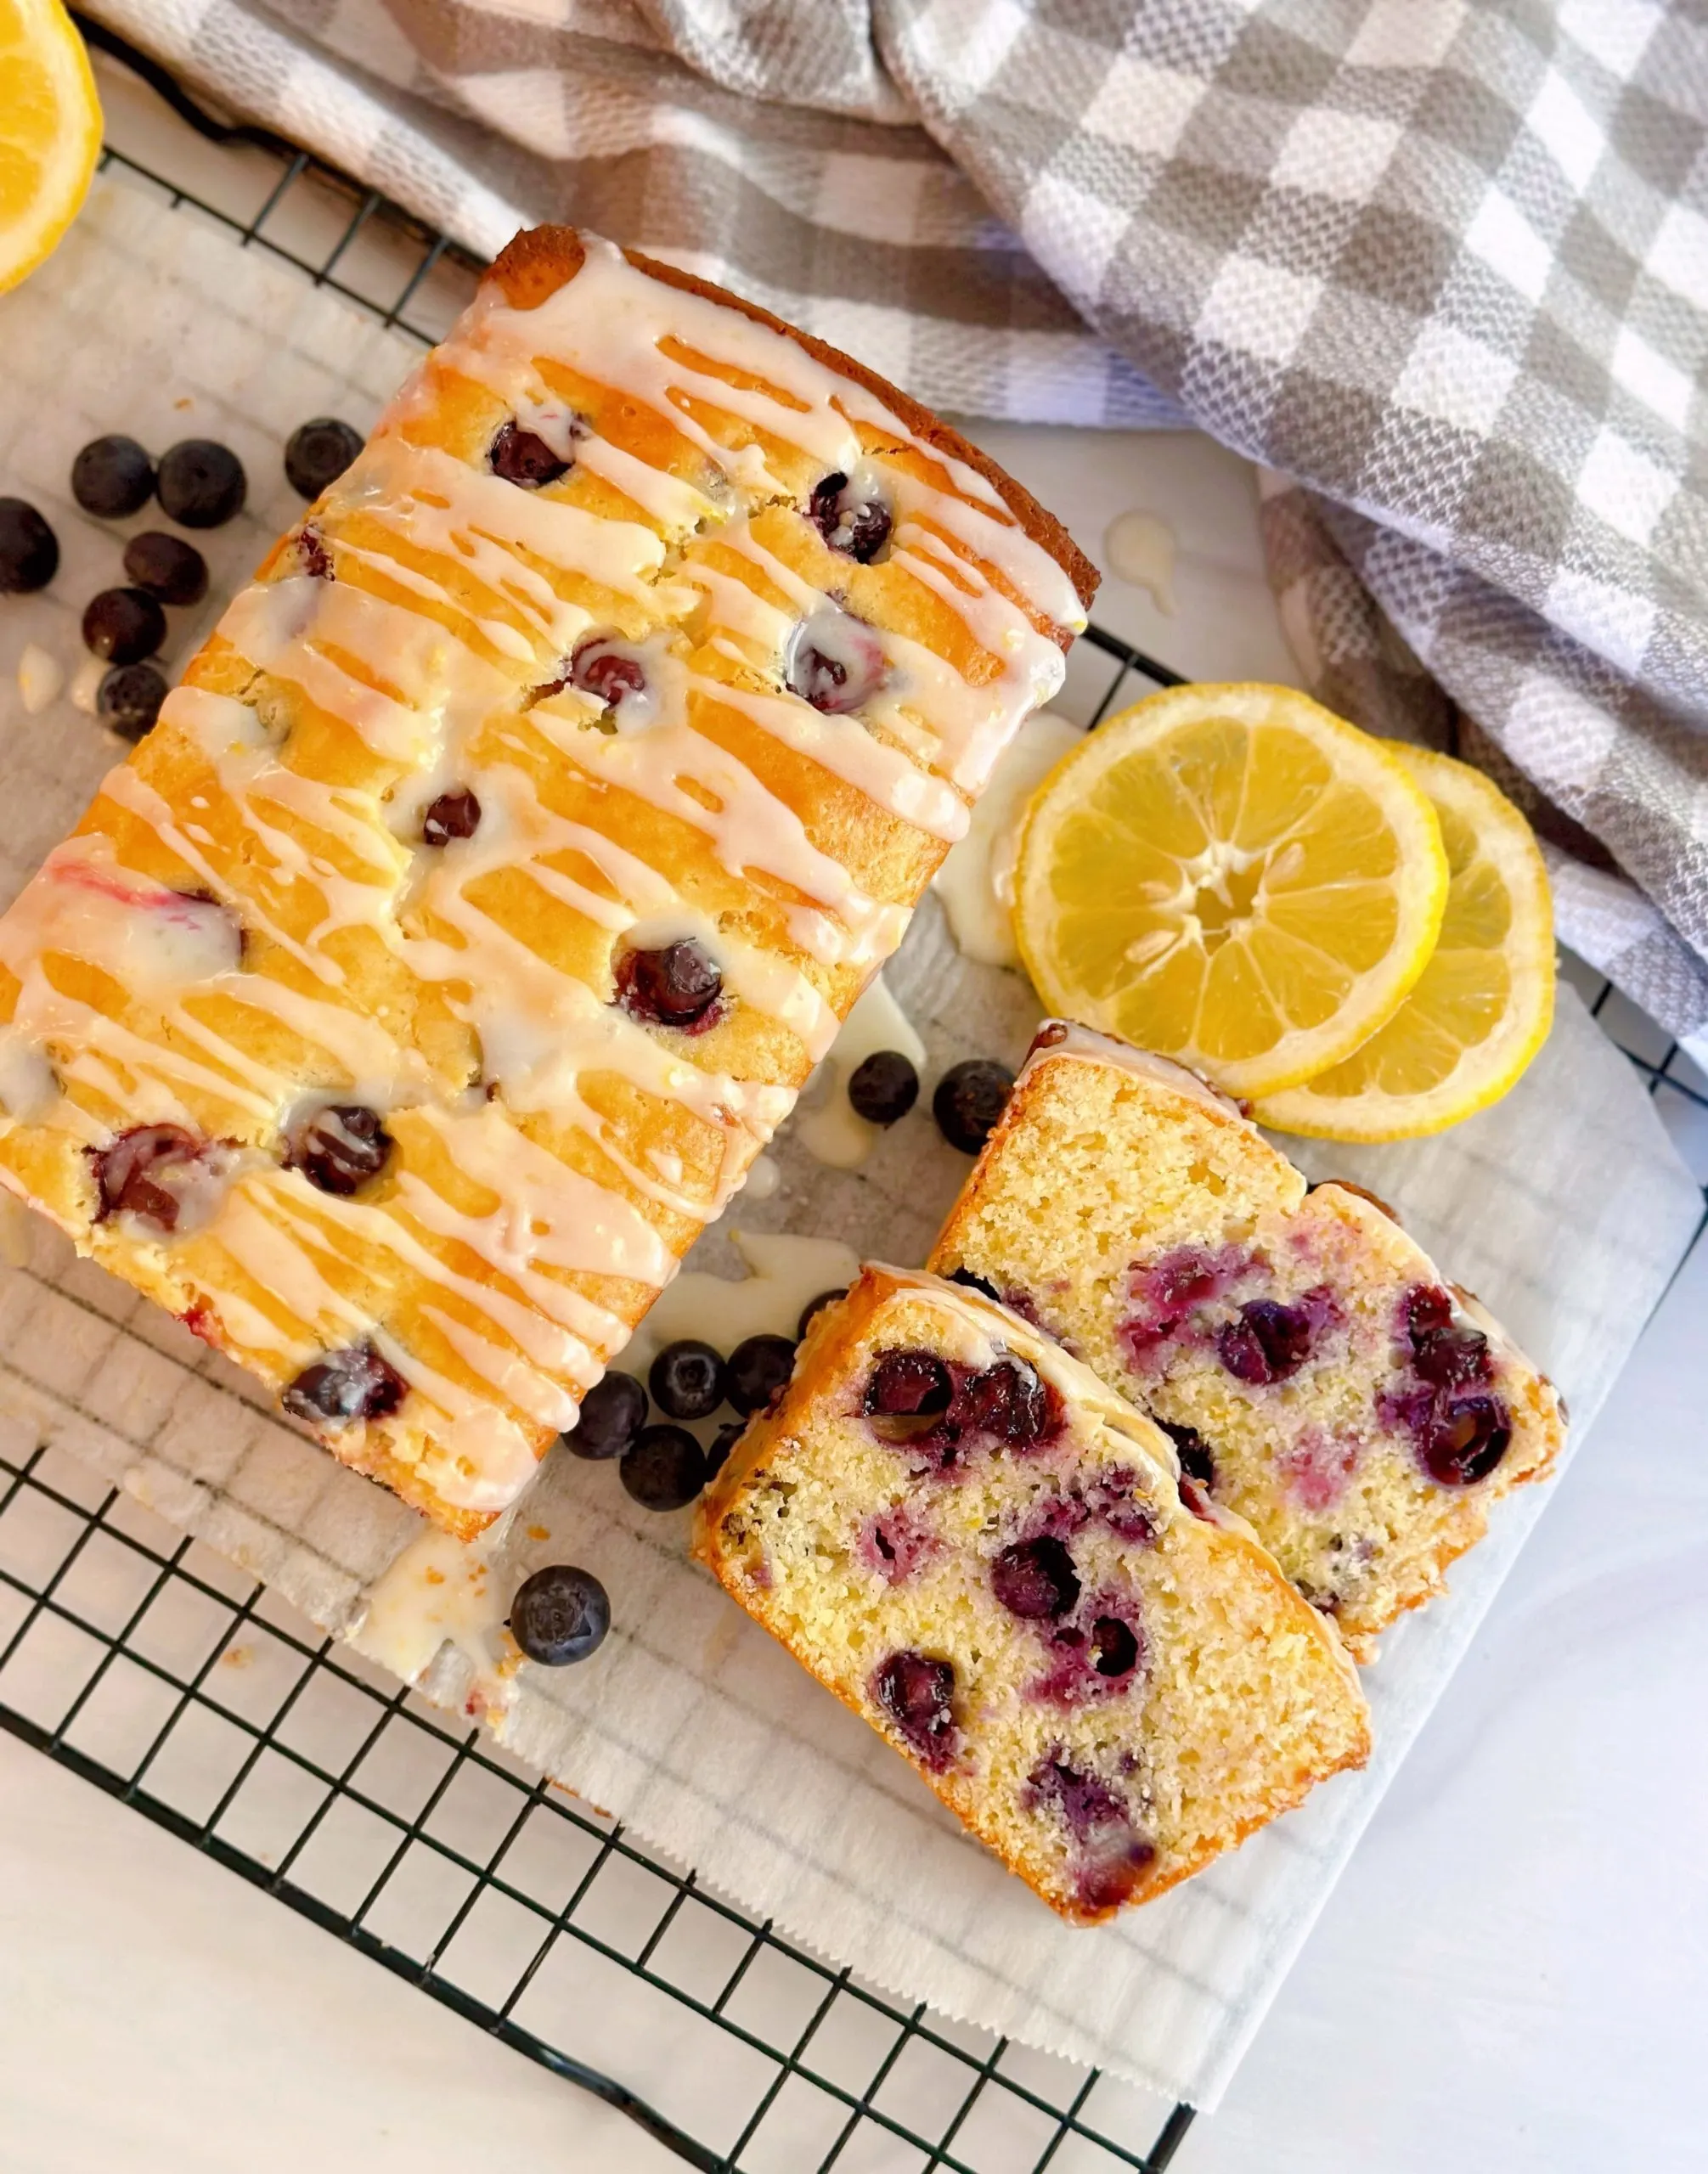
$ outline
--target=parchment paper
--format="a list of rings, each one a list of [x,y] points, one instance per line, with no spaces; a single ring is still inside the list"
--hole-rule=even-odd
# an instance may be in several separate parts
[[[1549,1495],[1543,1487],[1499,1507],[1491,1538],[1455,1569],[1452,1595],[1390,1633],[1367,1681],[1375,1718],[1375,1756],[1192,1882],[1107,1929],[1067,1929],[959,1829],[904,1764],[800,1670],[685,1558],[688,1515],[652,1516],[629,1502],[612,1467],[551,1456],[514,1527],[518,1560],[533,1568],[535,1524],[606,1583],[617,1619],[596,1662],[558,1672],[525,1670],[505,1727],[509,1745],[837,1964],[950,2013],[1207,2106],[1214,2104],[1361,1831]],[[94,589],[120,578],[114,532],[82,520],[64,496],[72,452],[97,431],[125,428],[155,448],[191,431],[227,438],[250,466],[252,513],[211,539],[217,589],[229,588],[298,508],[278,472],[279,445],[298,420],[330,411],[364,427],[417,351],[299,279],[163,207],[106,183],[47,269],[0,303],[0,486],[40,503],[59,530],[66,562],[53,592],[0,612],[0,883],[7,898],[78,814],[118,746],[65,702],[27,718],[10,675],[26,639],[76,662],[75,615]],[[1564,987],[1551,1042],[1506,1101],[1437,1140],[1375,1151],[1286,1142],[1312,1175],[1350,1175],[1388,1199],[1446,1272],[1478,1292],[1563,1388],[1581,1440],[1692,1235],[1701,1202],[1629,1067]],[[270,1583],[330,1630],[359,1623],[364,1591],[420,1530],[419,1519],[279,1421],[245,1377],[42,1228],[32,1229],[28,1265],[0,1272],[0,1409],[10,1433],[55,1440]],[[770,1200],[736,1203],[729,1224],[842,1237],[860,1252],[905,1264],[921,1260],[969,1164],[940,1141],[924,1108],[936,1073],[968,1054],[1019,1060],[1038,1011],[1023,980],[961,960],[928,900],[888,977],[928,1045],[927,1095],[859,1172],[827,1171],[781,1135],[782,1186]],[[450,1700],[467,1689],[468,1664],[448,1650],[431,1687]],[[697,1248],[694,1266],[738,1272],[724,1229]],[[180,659],[203,629],[174,628]]]

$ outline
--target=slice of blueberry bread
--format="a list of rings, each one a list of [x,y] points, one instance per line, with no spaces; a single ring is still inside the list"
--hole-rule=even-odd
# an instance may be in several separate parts
[[[1300,1800],[1314,1783],[1367,1756],[1367,1712],[1334,1629],[1302,1601],[1247,1529],[1181,1480],[1167,1438],[1047,1338],[981,1296],[927,1276],[867,1266],[844,1300],[818,1313],[781,1398],[751,1423],[701,1510],[696,1551],[740,1604],[910,1760],[940,1798],[1056,1911],[1085,1923],[1160,1893]]]
[[[1469,1294],[1448,1283],[1382,1205],[1351,1186],[1308,1182],[1232,1104],[1181,1068],[1079,1028],[1046,1026],[933,1252],[935,1270],[986,1283],[1152,1415],[1174,1438],[1184,1469],[1217,1501],[1249,1521],[1308,1599],[1333,1616],[1354,1654],[1367,1659],[1382,1628],[1442,1588],[1446,1566],[1484,1535],[1491,1500],[1548,1472],[1564,1437],[1558,1394]]]

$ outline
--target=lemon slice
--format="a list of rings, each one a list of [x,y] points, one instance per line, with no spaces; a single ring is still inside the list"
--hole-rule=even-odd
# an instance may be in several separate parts
[[[1051,1008],[1192,1067],[1237,1095],[1265,1096],[1319,1074],[1357,1048],[1391,1015],[1422,972],[1436,938],[1447,890],[1447,863],[1430,802],[1393,752],[1293,690],[1273,686],[1192,684],[1152,697],[1097,729],[1045,780],[1029,805],[1016,876],[1016,933],[1029,973]]]
[[[1542,859],[1524,817],[1483,774],[1442,755],[1395,743],[1393,751],[1430,798],[1440,822],[1451,874],[1448,897],[1436,949],[1410,994],[1388,1022],[1347,1058],[1305,1083],[1263,1100],[1254,1112],[1261,1122],[1289,1132],[1361,1141],[1384,1141],[1438,1132],[1501,1097],[1522,1074],[1547,1036],[1554,1008],[1554,954],[1550,897]]]
[[[0,0],[0,292],[17,284],[51,252],[77,212],[88,188],[100,148],[101,114],[85,48],[59,0]]]

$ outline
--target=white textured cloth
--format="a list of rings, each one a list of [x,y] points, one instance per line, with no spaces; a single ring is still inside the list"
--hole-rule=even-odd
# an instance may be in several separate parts
[[[1554,853],[1561,932],[1686,1043],[1708,1057],[1708,20],[1696,0],[96,0],[95,12],[194,80],[329,156],[483,251],[525,218],[572,217],[730,283],[854,351],[930,404],[976,415],[1105,425],[1190,421],[1294,479],[1268,514],[1278,586],[1327,696],[1364,724],[1452,745],[1514,780]]]

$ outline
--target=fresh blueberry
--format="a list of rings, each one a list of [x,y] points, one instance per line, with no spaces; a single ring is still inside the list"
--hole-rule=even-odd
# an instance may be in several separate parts
[[[159,531],[145,531],[130,538],[124,549],[123,561],[125,572],[134,585],[167,605],[187,606],[199,603],[207,594],[209,576],[206,560],[195,547],[183,539]]]
[[[296,1128],[290,1137],[287,1161],[319,1190],[337,1197],[350,1197],[384,1169],[395,1146],[378,1112],[366,1105],[328,1105],[313,1112]]]
[[[695,1422],[710,1416],[725,1399],[724,1363],[714,1348],[698,1339],[683,1338],[666,1345],[654,1359],[648,1377],[652,1398],[668,1418]]]
[[[888,539],[893,524],[890,511],[880,498],[865,498],[850,490],[848,475],[837,470],[826,476],[815,487],[809,499],[809,517],[829,545],[863,564],[871,562]]]
[[[1081,1588],[1069,1551],[1062,1540],[1048,1535],[1014,1544],[999,1552],[991,1564],[991,1585],[996,1598],[1011,1614],[1025,1619],[1054,1619],[1068,1613],[1078,1602]]]
[[[645,1388],[635,1377],[619,1371],[606,1372],[582,1399],[577,1424],[561,1439],[578,1458],[602,1461],[620,1456],[628,1450],[645,1421],[648,1405]]]
[[[1483,1394],[1458,1399],[1438,1413],[1423,1443],[1423,1461],[1429,1476],[1442,1486],[1469,1486],[1489,1476],[1499,1464],[1511,1443],[1511,1416],[1501,1400]]]
[[[290,486],[306,499],[313,499],[344,473],[362,449],[364,441],[352,427],[335,418],[319,417],[300,425],[287,442],[284,459],[285,471]]]
[[[82,631],[85,645],[95,655],[121,666],[136,663],[155,654],[166,635],[166,622],[159,600],[138,588],[120,587],[105,589],[92,599],[82,617]]]
[[[1013,1073],[1002,1066],[989,1060],[969,1059],[953,1066],[939,1082],[933,1098],[933,1115],[949,1145],[967,1154],[978,1154],[998,1122],[1015,1081]]]
[[[619,1470],[623,1484],[632,1498],[644,1508],[664,1513],[684,1507],[701,1493],[708,1475],[707,1456],[694,1436],[679,1426],[655,1423],[642,1429],[622,1457]]]
[[[889,1654],[874,1671],[871,1686],[872,1698],[924,1765],[936,1771],[946,1767],[954,1753],[955,1733],[952,1706],[956,1676],[951,1662],[904,1649]]]
[[[782,1335],[760,1333],[744,1339],[731,1353],[725,1370],[725,1392],[730,1404],[744,1416],[765,1407],[774,1394],[788,1381],[793,1366],[796,1344]]]
[[[1206,1490],[1213,1488],[1215,1476],[1214,1456],[1209,1446],[1194,1428],[1158,1419],[1156,1422],[1174,1443],[1182,1473]]]
[[[657,949],[630,950],[618,962],[616,976],[618,1004],[634,1017],[691,1033],[711,1025],[722,990],[721,972],[700,943],[685,938]]]
[[[864,1410],[868,1416],[908,1416],[941,1413],[948,1409],[953,1392],[949,1370],[938,1356],[921,1349],[896,1349],[881,1353],[869,1377],[864,1397]]]
[[[590,1572],[569,1565],[552,1565],[533,1573],[518,1589],[511,1603],[508,1627],[525,1657],[541,1665],[557,1668],[585,1659],[601,1644],[610,1627],[610,1602],[605,1586]]]
[[[892,1125],[913,1108],[921,1086],[917,1070],[905,1055],[887,1050],[867,1056],[854,1071],[847,1089],[851,1106],[859,1116],[880,1127]]]
[[[99,518],[115,519],[134,514],[144,505],[155,489],[155,465],[143,446],[127,436],[114,434],[98,438],[83,446],[76,457],[71,471],[71,491],[76,504],[86,512]]]
[[[1310,1352],[1312,1332],[1310,1318],[1305,1311],[1273,1300],[1258,1299],[1243,1304],[1237,1318],[1223,1325],[1217,1335],[1217,1352],[1226,1371],[1247,1385],[1265,1386],[1287,1378],[1297,1371]]]
[[[947,1280],[976,1291],[993,1302],[1001,1303],[1001,1295],[994,1284],[962,1266],[950,1271]]]
[[[524,488],[537,489],[554,482],[567,472],[571,463],[559,457],[543,438],[521,428],[513,419],[503,424],[492,442],[488,461],[493,473]]]
[[[427,808],[423,819],[422,842],[430,848],[442,848],[454,841],[472,836],[480,824],[482,811],[477,796],[467,787],[457,787],[438,796]]]
[[[139,741],[152,728],[168,690],[166,678],[153,663],[141,662],[114,667],[103,676],[97,695],[97,712],[101,720],[120,736],[132,742]]]
[[[1097,1618],[1092,1626],[1090,1650],[1092,1665],[1100,1675],[1111,1679],[1126,1675],[1137,1665],[1141,1652],[1141,1642],[1134,1628],[1119,1617],[1107,1615]]]
[[[54,532],[42,515],[26,501],[13,497],[0,497],[0,594],[27,594],[42,589],[52,580],[59,563],[59,549]]]
[[[198,529],[221,526],[241,511],[246,497],[246,478],[240,461],[228,448],[215,441],[192,438],[175,444],[161,458],[157,484],[160,504],[168,516],[183,526]]]
[[[284,1391],[280,1400],[287,1412],[310,1422],[342,1424],[389,1416],[399,1408],[408,1392],[408,1383],[369,1343],[331,1352],[304,1370]]]
[[[735,1445],[741,1438],[745,1430],[743,1422],[735,1421],[721,1426],[706,1452],[707,1474],[708,1481],[723,1469]]]
[[[846,1287],[820,1292],[809,1300],[801,1313],[797,1326],[798,1338],[803,1338],[813,1319],[824,1307],[839,1300],[846,1295]]]
[[[121,1134],[109,1147],[92,1152],[99,1197],[96,1222],[121,1212],[135,1214],[167,1233],[176,1229],[181,1206],[179,1194],[161,1179],[202,1159],[202,1142],[183,1127],[165,1124],[132,1128]]]

